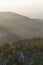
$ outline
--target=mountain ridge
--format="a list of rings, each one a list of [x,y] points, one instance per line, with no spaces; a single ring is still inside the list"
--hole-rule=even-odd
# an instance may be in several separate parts
[[[32,19],[25,16],[20,15],[15,13],[9,12],[4,12],[2,13],[1,11],[0,16],[0,26],[2,27],[7,29],[5,30],[8,30],[15,35],[16,33],[18,39],[18,36],[22,38],[23,39],[31,38],[36,37],[43,37],[43,20],[39,19]],[[6,34],[7,35],[8,35],[7,31]],[[0,28],[0,30],[1,30],[1,29]],[[16,39],[16,36],[15,37]],[[9,38],[10,38],[10,37],[9,36]],[[13,40],[13,37],[12,38]],[[3,37],[3,39],[4,39],[4,38]],[[20,39],[20,38],[19,37],[19,39]]]

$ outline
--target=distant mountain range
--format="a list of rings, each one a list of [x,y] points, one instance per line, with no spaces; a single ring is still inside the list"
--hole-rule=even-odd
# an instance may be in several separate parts
[[[1,12],[0,15],[0,43],[1,43],[5,42],[3,43],[7,42],[11,42],[15,40],[26,39],[36,37],[43,37],[43,19],[32,19],[25,16],[20,15],[15,13],[9,12]]]

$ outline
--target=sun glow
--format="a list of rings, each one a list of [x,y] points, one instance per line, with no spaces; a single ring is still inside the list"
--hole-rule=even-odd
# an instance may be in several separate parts
[[[27,16],[31,16],[34,17],[36,15],[37,17],[37,13],[43,13],[43,0],[0,0],[0,12],[5,11],[9,11],[19,13]]]

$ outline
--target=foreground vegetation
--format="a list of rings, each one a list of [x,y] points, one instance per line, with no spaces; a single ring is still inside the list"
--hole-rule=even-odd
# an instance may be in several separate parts
[[[0,65],[43,65],[43,38],[34,38],[32,39],[28,39],[16,41],[14,43],[8,44],[9,43],[1,45],[0,46]],[[18,51],[21,50],[23,52],[24,56],[24,60],[23,64],[21,63],[22,64],[18,64]]]

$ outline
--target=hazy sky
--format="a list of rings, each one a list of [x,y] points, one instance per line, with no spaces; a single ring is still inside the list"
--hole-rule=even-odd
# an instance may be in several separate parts
[[[29,17],[36,18],[43,18],[43,0],[0,0],[0,12],[5,11],[9,11],[18,13]]]

